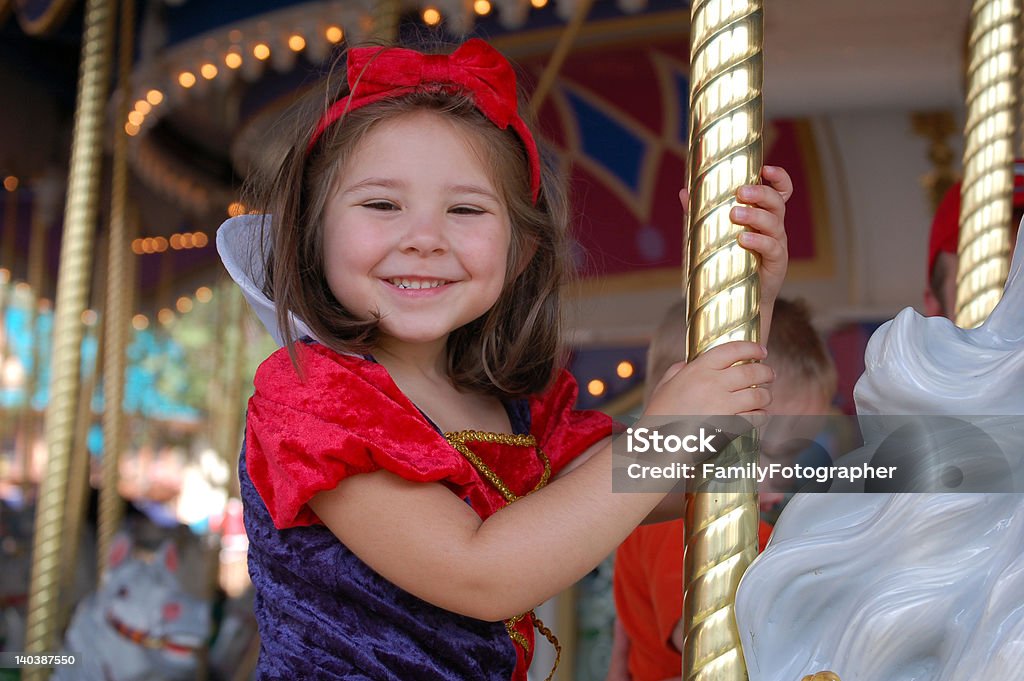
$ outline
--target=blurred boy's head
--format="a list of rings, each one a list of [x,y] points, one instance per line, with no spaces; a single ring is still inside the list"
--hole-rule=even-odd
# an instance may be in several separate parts
[[[802,302],[779,298],[775,303],[766,362],[775,369],[777,375],[773,388],[773,403],[769,410],[778,414],[821,414],[827,412],[836,389],[836,371],[831,358],[812,323],[806,305]],[[685,359],[685,301],[679,301],[668,310],[656,331],[648,348],[647,361],[648,370],[645,385],[645,404],[649,399],[654,388],[670,366]]]
[[[801,300],[792,301],[781,298],[776,300],[768,345],[768,356],[766,361],[776,372],[776,378],[772,387],[773,401],[769,408],[770,413],[784,415],[823,414],[828,413],[837,387],[837,374],[833,361],[816,329],[812,325],[806,304]]]
[[[686,348],[685,323],[685,300],[680,300],[671,306],[665,313],[648,346],[646,363],[647,369],[644,388],[644,404],[648,403],[655,387],[669,368],[674,364],[685,360]]]
[[[818,333],[811,323],[808,309],[803,302],[780,298],[775,303],[768,346],[767,363],[776,371],[776,377],[772,387],[773,399],[767,410],[773,417],[759,432],[762,462],[789,464],[808,458],[806,465],[820,465],[832,462],[827,452],[820,447],[810,447],[824,424],[824,415],[830,414],[833,397],[837,388],[837,373],[832,359]],[[685,306],[682,300],[670,308],[655,333],[648,350],[648,370],[645,386],[645,403],[670,365],[685,359]],[[769,479],[762,483],[760,491],[766,493],[787,491],[780,480]]]
[[[925,313],[929,316],[944,316],[950,319],[955,319],[956,279],[959,261],[958,256],[959,223],[961,204],[961,183],[957,182],[949,189],[938,206],[931,227],[927,262],[928,284],[924,296]],[[1014,180],[1012,226],[1011,236],[1014,237],[1024,213],[1024,161],[1019,160],[1014,163]],[[1011,253],[1014,244],[1011,240]]]

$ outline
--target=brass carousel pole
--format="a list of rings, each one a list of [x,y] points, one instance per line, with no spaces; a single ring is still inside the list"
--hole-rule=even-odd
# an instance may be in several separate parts
[[[243,390],[242,384],[246,354],[244,337],[246,329],[245,301],[238,287],[226,282],[220,297],[224,316],[223,320],[224,332],[221,392],[219,398],[225,406],[222,423],[220,449],[222,458],[231,468],[235,465],[242,438]]]
[[[984,321],[1000,299],[1009,270],[1012,211],[1014,144],[1017,90],[1016,70],[1021,0],[973,0],[970,21],[964,161],[958,252],[959,260],[957,276],[956,323],[963,328],[974,328]]]
[[[76,583],[78,561],[80,557],[78,553],[83,524],[88,512],[91,487],[91,456],[88,446],[89,433],[94,423],[93,399],[103,371],[104,326],[95,324],[104,318],[103,304],[99,297],[105,289],[108,269],[104,252],[106,237],[101,235],[96,246],[97,256],[94,268],[91,290],[92,306],[92,322],[86,322],[84,313],[82,322],[95,329],[85,331],[85,338],[91,337],[94,343],[95,353],[90,364],[84,363],[80,379],[80,391],[73,434],[69,467],[62,552],[62,570],[61,593],[65,595],[61,599],[57,622],[58,632],[67,628],[75,604],[67,596],[75,586],[81,586],[81,582]]]
[[[31,368],[28,373],[23,400],[20,427],[22,439],[17,455],[22,475],[21,484],[24,498],[28,498],[30,491],[29,471],[31,467],[33,446],[38,422],[35,416],[32,402],[37,390],[41,373],[40,363],[42,359],[41,346],[43,342],[40,326],[39,306],[43,297],[45,255],[48,239],[48,231],[54,208],[55,197],[52,191],[53,183],[41,180],[36,186],[31,216],[31,228],[28,255],[27,282],[31,290],[31,303],[28,326],[32,340]]]
[[[80,391],[73,433],[68,479],[63,537],[61,593],[65,595],[60,601],[57,622],[58,631],[65,629],[71,617],[73,605],[70,598],[66,597],[74,586],[79,557],[78,550],[84,520],[88,512],[91,471],[91,457],[88,446],[89,433],[94,422],[93,400],[102,370],[103,358],[101,351],[103,344],[104,329],[101,325],[93,333],[96,345],[96,353],[91,365],[86,367],[80,379]],[[96,269],[93,289],[96,295],[102,290],[105,270],[101,262]],[[100,311],[98,316],[102,318],[104,312]]]
[[[103,369],[103,356],[101,350],[104,343],[104,327],[101,325],[84,333],[86,338],[92,337],[96,351],[90,366],[84,366],[80,378],[80,391],[71,450],[64,535],[65,539],[63,565],[63,587],[71,586],[77,560],[78,540],[84,518],[87,514],[90,485],[91,457],[88,448],[88,435],[94,421],[93,400]],[[106,259],[104,253],[105,237],[98,238],[96,262],[94,268],[91,288],[93,303],[91,309],[93,321],[87,323],[83,313],[83,322],[92,327],[105,316],[102,302],[97,300],[106,286],[107,272]],[[65,615],[70,616],[70,603],[66,603]],[[62,625],[66,625],[67,617],[57,620]]]
[[[540,76],[536,86],[530,96],[528,104],[530,114],[535,120],[539,115],[542,107],[553,88],[558,75],[571,52],[574,44],[585,23],[593,4],[593,0],[577,0],[570,21],[560,35],[549,60]],[[556,616],[557,628],[562,631],[574,631],[577,627],[577,606],[579,598],[578,587],[574,585],[556,600]],[[558,669],[558,678],[574,678],[576,671],[576,642],[573,636],[562,643],[561,651],[556,651],[555,665]]]
[[[124,441],[123,398],[129,311],[127,292],[131,285],[128,271],[130,254],[127,222],[128,184],[128,135],[119,125],[114,130],[111,212],[108,240],[108,266],[105,311],[104,375],[103,448],[97,543],[98,576],[102,576],[111,544],[121,522],[123,506],[118,490],[120,456]],[[117,122],[125,121],[131,106],[130,78],[134,37],[134,0],[121,0],[119,41]]]
[[[214,446],[229,470],[235,469],[242,440],[243,390],[243,373],[247,354],[245,350],[245,302],[241,290],[225,276],[217,294],[219,309],[219,325],[218,340],[222,359],[216,371],[217,375],[210,387],[210,395],[215,401],[216,411],[211,410],[210,419],[216,426]],[[220,583],[220,560],[223,532],[223,528],[213,536],[207,553],[206,590],[207,597],[212,601],[216,590]],[[227,497],[232,494],[231,476],[224,486]],[[204,668],[197,679],[205,679],[208,661],[203,660]]]
[[[740,185],[758,183],[762,164],[763,13],[761,0],[694,0],[691,11],[691,65],[689,165],[689,227],[687,235],[687,355],[690,360],[716,345],[733,340],[759,341],[759,311],[760,291],[756,257],[737,243],[737,235],[744,229],[729,222],[729,211],[736,204],[735,191]],[[757,553],[758,506],[756,488],[724,492],[706,483],[686,496],[684,567],[684,615],[687,630],[683,653],[683,674],[685,681],[744,681],[747,677],[734,614],[735,594],[740,578]],[[743,463],[757,460],[757,434],[737,439],[734,454]]]
[[[26,650],[31,654],[43,654],[54,651],[59,597],[61,546],[70,452],[78,393],[80,349],[83,330],[80,316],[86,305],[102,162],[102,138],[114,18],[110,0],[87,0],[86,4],[77,106],[76,110],[54,319],[51,389],[46,418],[47,470],[42,482],[36,518],[32,573],[26,628]],[[30,667],[25,670],[26,681],[39,681],[50,674],[45,667]]]
[[[13,176],[9,179],[5,178],[4,183],[5,190],[2,230],[0,234],[0,295],[0,369],[12,346],[10,336],[11,331],[7,326],[7,312],[13,302],[15,285],[14,254],[16,250],[18,206],[19,198],[19,180]],[[0,434],[15,431],[18,418],[17,410],[9,410],[0,406]]]
[[[539,115],[542,106],[554,84],[563,64],[568,57],[574,42],[585,22],[594,0],[577,0],[573,15],[565,30],[561,34],[550,59],[541,75],[537,85],[532,94],[529,104],[531,114],[535,117]]]
[[[7,193],[4,202],[4,215],[2,236],[0,236],[0,267],[10,270],[12,280],[14,273],[14,255],[16,251],[17,231],[18,233],[17,223],[19,196],[19,180],[12,176],[10,180],[5,178],[4,184]]]
[[[32,337],[32,366],[25,384],[25,392],[22,398],[22,414],[18,428],[22,433],[22,439],[15,455],[19,467],[22,471],[22,490],[26,500],[29,496],[29,477],[28,473],[32,460],[32,453],[36,430],[36,420],[32,402],[39,384],[39,363],[41,356],[39,349],[42,340],[39,336],[39,300],[42,296],[43,278],[43,260],[45,256],[47,223],[45,217],[50,213],[42,207],[43,200],[36,196],[33,201],[32,214],[32,231],[29,241],[29,269],[26,278],[32,291],[31,306],[29,313],[29,332]]]
[[[401,15],[401,0],[378,0],[373,5],[373,13],[374,27],[373,34],[375,39],[391,43],[396,42],[399,36],[399,26]]]

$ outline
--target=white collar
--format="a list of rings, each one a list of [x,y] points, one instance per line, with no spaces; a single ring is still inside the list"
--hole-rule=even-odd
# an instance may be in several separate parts
[[[265,280],[264,259],[270,244],[269,238],[271,215],[247,214],[226,220],[217,231],[216,242],[218,253],[231,278],[238,284],[250,306],[277,343],[283,346],[282,336],[277,321],[277,311],[275,305],[262,291]],[[305,336],[316,337],[305,324],[288,313],[297,339]]]

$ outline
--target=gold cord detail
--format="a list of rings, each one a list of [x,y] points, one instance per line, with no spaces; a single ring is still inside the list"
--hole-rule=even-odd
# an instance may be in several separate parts
[[[516,435],[483,431],[469,430],[445,433],[444,437],[454,449],[464,456],[487,481],[500,492],[509,505],[522,497],[516,495],[486,463],[467,446],[466,442],[493,443],[534,448],[543,465],[543,472],[536,486],[527,495],[540,489],[548,483],[552,473],[550,461],[539,446],[533,435]],[[555,636],[531,610],[529,612],[512,617],[504,621],[506,630],[511,640],[522,648],[526,653],[530,653],[527,637],[514,628],[524,617],[529,616],[535,629],[548,640],[555,650],[556,655],[552,669],[545,681],[552,681],[560,660],[561,652],[560,644]]]
[[[472,464],[481,475],[502,494],[507,503],[513,503],[522,497],[515,494],[486,463],[467,446],[467,442],[493,443],[534,448],[544,467],[542,475],[538,483],[527,495],[545,486],[551,477],[551,466],[548,458],[537,444],[536,439],[531,435],[514,435],[481,431],[469,430],[445,433],[444,436],[449,443]]]
[[[515,627],[526,615],[526,613],[517,615],[504,621],[505,627],[508,634],[511,639],[525,650],[529,651],[528,641],[524,635],[515,629]]]
[[[534,627],[548,640],[555,650],[556,654],[552,669],[545,681],[552,681],[556,670],[559,664],[562,650],[559,642],[555,636],[531,610],[529,614],[531,615]]]

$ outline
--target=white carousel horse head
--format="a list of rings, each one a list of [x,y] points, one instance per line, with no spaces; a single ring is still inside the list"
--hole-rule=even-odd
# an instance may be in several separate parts
[[[66,634],[65,650],[76,655],[78,662],[75,667],[59,667],[53,679],[74,679],[84,681],[163,681],[192,679],[196,675],[199,651],[205,646],[211,628],[209,605],[185,592],[178,578],[181,564],[174,541],[167,541],[156,553],[152,562],[133,556],[131,540],[124,533],[114,539],[100,589],[78,605]]]
[[[744,575],[737,594],[736,611],[750,681],[782,681],[828,668],[845,681],[970,681],[978,679],[1020,678],[1024,659],[1024,493],[929,493],[925,494],[798,494],[783,512],[769,546]],[[961,330],[944,318],[924,318],[908,308],[876,331],[866,350],[865,372],[854,391],[859,414],[873,416],[864,420],[865,451],[878,444],[899,421],[891,414],[978,415],[970,420],[998,445],[1009,489],[1021,490],[1024,477],[1024,361],[1024,249],[1019,240],[1003,299],[981,327]]]

